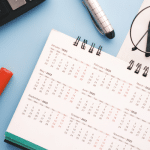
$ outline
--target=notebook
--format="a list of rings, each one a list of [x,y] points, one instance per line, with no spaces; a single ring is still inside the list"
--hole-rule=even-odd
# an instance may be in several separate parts
[[[137,50],[136,51],[132,51],[133,45],[130,38],[130,30],[118,54],[117,57],[127,62],[134,61],[134,65],[141,64],[142,69],[144,69],[146,67],[150,67],[150,57],[145,57],[145,54]],[[144,11],[142,16],[141,13],[138,17],[137,21],[135,22],[134,27],[132,31],[132,34],[134,38],[134,43],[136,44],[140,39],[144,33],[148,30],[148,26],[150,19],[149,15],[150,13],[150,8],[148,9],[146,9],[145,13]],[[138,46],[141,50],[146,51],[147,39],[147,35],[142,39],[142,43],[141,41]],[[140,9],[140,11],[145,8],[149,6],[150,6],[150,1],[148,0],[144,0],[144,1]]]
[[[26,88],[5,134],[5,141],[9,143],[23,147],[27,149],[38,150],[93,150],[146,150],[150,149],[150,89],[149,80],[150,82],[150,75],[143,76],[144,72],[139,70],[134,66],[132,68],[125,62],[101,51],[101,47],[98,49],[94,48],[94,44],[87,45],[85,40],[80,37],[75,39],[55,30],[52,30],[44,48],[33,72]]]

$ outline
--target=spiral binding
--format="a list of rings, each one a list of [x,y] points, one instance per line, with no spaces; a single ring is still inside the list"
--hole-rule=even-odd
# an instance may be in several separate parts
[[[76,46],[78,46],[79,40],[80,42],[81,37],[77,36],[79,37],[77,38],[73,45]]]
[[[142,64],[139,63],[135,66],[137,67],[135,71],[133,71],[137,74],[139,74],[140,71],[142,67]],[[143,70],[144,70],[144,73],[142,75],[145,77],[147,77],[149,71],[149,67],[145,66]],[[136,61],[132,60],[128,63],[130,64],[127,68],[128,70],[132,70],[133,67],[135,62]]]
[[[92,44],[89,50],[90,54],[91,52],[92,54],[95,47],[95,43],[92,43]]]
[[[143,74],[144,77],[147,77],[149,71],[149,67],[145,66],[144,69],[145,70]]]
[[[85,50],[86,49],[86,45],[88,41],[85,39],[84,39],[83,43],[82,41],[81,49]],[[81,38],[79,35],[76,40],[73,44],[74,46],[78,46],[79,43]],[[92,43],[92,44],[89,50],[88,51],[89,53],[93,53],[93,51],[95,47],[95,43]],[[96,53],[97,56],[100,56],[101,55],[102,47],[101,45],[100,45],[97,52]]]
[[[84,39],[84,40],[81,46],[82,47],[80,48],[85,50],[87,42],[88,41]]]

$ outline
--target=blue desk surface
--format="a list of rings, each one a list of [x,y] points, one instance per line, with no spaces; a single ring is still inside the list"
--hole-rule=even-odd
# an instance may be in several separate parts
[[[34,68],[44,46],[49,34],[52,29],[55,29],[66,34],[75,38],[80,35],[83,41],[84,38],[88,40],[88,44],[96,43],[96,49],[99,45],[103,45],[103,51],[104,51],[114,56],[116,56],[129,30],[132,21],[134,17],[138,11],[143,1],[144,0],[97,0],[100,2],[101,6],[109,19],[112,25],[115,30],[116,36],[114,40],[110,40],[105,37],[101,36],[97,31],[93,24],[87,11],[80,0],[46,0],[46,1],[32,10],[7,24],[1,27],[0,28],[0,68],[4,67],[12,71],[14,74],[6,89],[0,97],[0,150],[17,150],[17,148],[8,144],[4,143],[4,135],[13,115],[23,93]]]

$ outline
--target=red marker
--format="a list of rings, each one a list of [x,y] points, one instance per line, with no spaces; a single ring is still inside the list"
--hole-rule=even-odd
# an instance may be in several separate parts
[[[0,70],[0,95],[1,95],[7,85],[13,74],[12,72],[2,67]]]

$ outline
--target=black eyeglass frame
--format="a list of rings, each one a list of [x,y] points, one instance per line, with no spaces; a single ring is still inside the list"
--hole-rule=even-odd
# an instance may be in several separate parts
[[[132,35],[131,31],[132,33],[132,28],[135,21],[138,16],[144,11],[149,8],[150,8],[150,6],[147,7],[143,9],[137,14],[132,22],[130,29],[130,38],[132,43],[136,48],[137,49],[142,52],[146,54],[150,54],[150,52],[146,52],[140,49],[135,45],[133,41]],[[133,51],[134,51],[134,50],[133,49]]]

